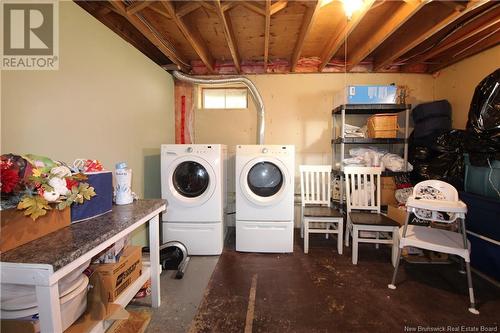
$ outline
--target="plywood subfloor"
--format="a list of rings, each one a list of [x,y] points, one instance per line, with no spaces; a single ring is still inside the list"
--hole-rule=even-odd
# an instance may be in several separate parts
[[[239,253],[234,250],[234,237],[221,256],[209,283],[202,303],[192,325],[190,332],[403,332],[406,328],[454,326],[481,327],[498,325],[500,309],[500,290],[474,275],[474,282],[481,315],[475,316],[467,311],[468,301],[465,276],[460,274],[456,265],[415,265],[403,264],[400,270],[397,290],[389,290],[387,286],[394,270],[390,264],[390,252],[388,248],[375,249],[373,245],[363,244],[360,248],[360,260],[357,266],[351,264],[350,248],[346,248],[343,256],[337,255],[335,240],[326,240],[320,235],[314,235],[308,256],[304,254],[300,239],[297,233],[294,254],[263,254]]]

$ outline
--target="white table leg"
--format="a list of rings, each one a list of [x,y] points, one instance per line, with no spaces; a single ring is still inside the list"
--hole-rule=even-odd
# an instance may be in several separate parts
[[[160,288],[160,277],[161,271],[159,265],[160,261],[159,246],[159,215],[157,215],[149,221],[149,246],[150,250],[151,270],[151,291],[152,307],[157,308],[161,305]]]
[[[36,286],[36,292],[37,300],[39,305],[39,315],[40,321],[41,333],[58,333],[62,332],[62,328],[60,306],[58,284],[56,283],[51,286]]]

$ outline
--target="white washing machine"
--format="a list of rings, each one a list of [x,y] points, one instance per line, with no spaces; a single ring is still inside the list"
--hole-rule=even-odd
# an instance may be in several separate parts
[[[295,150],[294,146],[288,145],[238,145],[236,149],[236,233],[236,250],[247,252],[267,252],[280,253],[293,252],[294,204],[294,184]]]
[[[177,144],[167,144],[161,146],[161,178],[162,198],[167,200],[168,204],[166,212],[162,216],[162,242],[178,241],[185,245],[189,255],[217,255],[222,253],[224,234],[224,211],[226,191],[225,166],[227,150],[225,145]]]

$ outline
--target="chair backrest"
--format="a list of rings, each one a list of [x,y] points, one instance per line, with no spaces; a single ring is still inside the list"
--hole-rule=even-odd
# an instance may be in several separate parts
[[[415,185],[413,191],[413,197],[427,200],[448,201],[459,201],[458,192],[452,185],[440,180],[426,180]],[[415,209],[414,212],[415,216],[423,220],[432,221],[443,223],[453,223],[459,215],[455,213],[445,212],[439,212],[435,210],[421,209]]]
[[[413,193],[413,197],[418,198],[432,200],[437,200],[458,201],[459,199],[458,193],[456,189],[452,185],[440,180],[427,180],[418,183],[414,186]]]
[[[380,212],[380,180],[382,169],[379,167],[345,167],[344,172],[346,188],[346,195],[347,211],[350,212],[353,210],[366,210]]]
[[[331,196],[331,172],[332,168],[331,165],[299,165],[300,175],[301,199],[302,206],[310,204],[329,205]]]

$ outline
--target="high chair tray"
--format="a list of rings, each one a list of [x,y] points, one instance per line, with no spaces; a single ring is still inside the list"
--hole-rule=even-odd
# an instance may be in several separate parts
[[[467,207],[464,202],[460,201],[433,200],[423,199],[417,199],[414,197],[410,197],[406,203],[407,209],[414,208],[424,209],[436,211],[455,213],[467,213]]]

